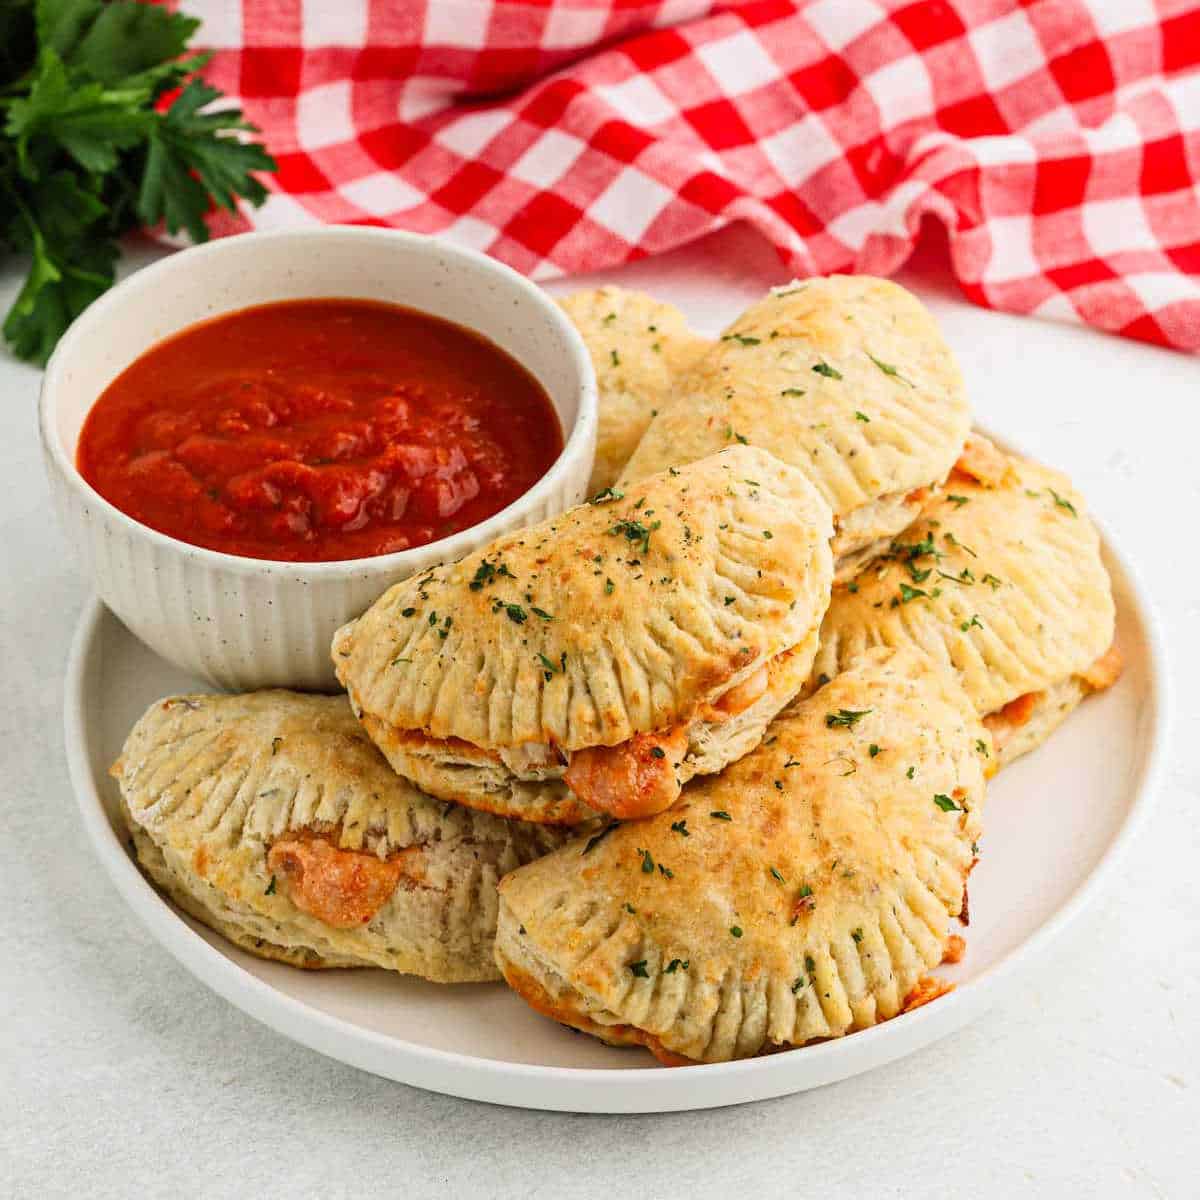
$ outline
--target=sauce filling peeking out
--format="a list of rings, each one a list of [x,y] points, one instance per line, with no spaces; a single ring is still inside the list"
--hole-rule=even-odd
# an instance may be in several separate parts
[[[428,543],[476,524],[507,506],[544,475],[563,448],[562,432],[548,396],[531,374],[499,348],[460,326],[408,309],[369,301],[326,299],[271,304],[243,310],[191,327],[150,349],[114,380],[93,406],[81,431],[76,462],[85,480],[116,507],[145,525],[188,543],[246,557],[295,561],[323,561],[370,557]]]

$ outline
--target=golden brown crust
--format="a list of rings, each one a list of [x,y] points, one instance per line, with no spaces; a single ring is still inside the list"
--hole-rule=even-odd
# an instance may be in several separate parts
[[[589,485],[589,496],[613,484],[657,411],[668,403],[681,376],[711,343],[691,331],[678,308],[643,294],[609,286],[572,294],[559,302],[580,333],[592,359],[598,386],[599,414],[595,463]]]
[[[897,1014],[923,975],[941,962],[948,945],[948,921],[961,911],[966,876],[974,865],[989,739],[958,685],[915,654],[875,651],[773,725],[762,745],[723,773],[691,784],[671,812],[619,826],[598,839],[580,840],[502,881],[496,957],[507,978],[561,1020],[621,1041],[654,1039],[658,1049],[698,1061],[716,1061],[843,1034]]]
[[[541,524],[497,540],[470,556],[397,584],[334,638],[333,662],[357,709],[395,728],[496,750],[546,743],[569,752],[677,725],[760,664],[805,639],[825,608],[830,571],[828,510],[801,474],[762,451],[739,446],[713,458],[642,482],[609,502],[585,504]]]
[[[1065,477],[1042,466],[1003,454],[976,434],[969,457],[974,474],[986,476],[986,483],[961,470],[924,511],[921,518],[848,585],[836,587],[824,621],[811,686],[834,675],[867,647],[878,645],[913,647],[957,674],[980,715],[993,714],[1006,729],[1026,728],[1023,736],[1005,744],[1003,762],[1039,743],[1079,701],[1086,690],[1080,680],[1113,644],[1115,613],[1109,578],[1102,562],[1099,539],[1081,498]],[[1000,715],[1005,706],[1033,692],[1039,697],[1021,703],[1029,712]],[[1112,659],[1095,670],[1112,676]]]
[[[119,781],[140,862],[151,878],[188,912],[255,953],[306,966],[374,965],[447,982],[496,978],[491,952],[499,877],[562,842],[565,836],[539,826],[509,822],[431,799],[394,774],[358,726],[344,697],[322,697],[275,691],[239,696],[180,695],[152,705],[131,733],[113,772]]]
[[[797,282],[776,290],[737,319],[680,382],[677,396],[651,423],[620,478],[626,482],[697,459],[742,439],[767,448],[804,472],[832,507],[837,529],[833,550],[837,559],[852,555],[871,543],[897,534],[912,518],[917,504],[905,500],[914,490],[943,481],[960,451],[969,426],[969,408],[958,369],[930,314],[911,294],[890,281],[863,276],[836,276]]]

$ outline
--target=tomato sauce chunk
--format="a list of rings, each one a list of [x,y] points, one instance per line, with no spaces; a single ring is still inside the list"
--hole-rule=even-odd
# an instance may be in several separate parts
[[[507,506],[543,476],[562,450],[562,432],[542,385],[504,351],[469,330],[413,310],[371,301],[327,299],[283,302],[246,309],[189,328],[144,353],[105,390],[87,416],[76,453],[79,472],[98,493],[135,520],[185,542],[234,555],[287,561],[327,561],[369,557],[420,546],[476,524]]]

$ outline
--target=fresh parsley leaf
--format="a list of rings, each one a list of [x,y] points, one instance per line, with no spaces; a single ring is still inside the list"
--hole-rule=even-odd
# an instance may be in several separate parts
[[[827,728],[835,728],[840,727],[853,728],[861,718],[873,711],[872,709],[864,710],[851,710],[843,708],[834,713],[830,712],[825,715],[825,723]]]
[[[251,172],[273,170],[274,162],[259,145],[239,140],[238,131],[253,131],[253,127],[243,120],[240,110],[203,111],[221,96],[216,89],[192,79],[151,131],[142,184],[137,197],[137,214],[146,225],[163,221],[169,233],[185,228],[195,241],[204,241],[208,233],[203,219],[211,203],[235,213],[237,196],[242,196],[257,204],[266,198],[266,190]]]
[[[1078,516],[1077,510],[1071,501],[1063,497],[1052,488],[1048,488],[1056,506],[1067,511],[1074,517]]]
[[[958,811],[962,811],[961,806],[955,802],[952,798],[944,794],[934,794],[933,800],[936,806],[943,812]]]
[[[208,238],[205,217],[213,204],[233,211],[239,197],[259,204],[267,193],[251,172],[275,169],[268,154],[243,136],[251,129],[234,109],[211,110],[220,93],[192,77],[208,56],[185,54],[187,43],[199,26],[197,19],[137,0],[13,0],[0,4],[0,241],[30,257],[26,281],[4,322],[4,335],[18,357],[44,362],[68,324],[113,283],[117,237],[136,224],[163,221],[172,232],[184,227],[197,242]],[[175,88],[180,93],[164,110],[161,99]]]
[[[890,377],[898,379],[902,382],[911,387],[913,386],[910,380],[903,376],[896,367],[880,360],[867,351],[867,356],[881,372]]]

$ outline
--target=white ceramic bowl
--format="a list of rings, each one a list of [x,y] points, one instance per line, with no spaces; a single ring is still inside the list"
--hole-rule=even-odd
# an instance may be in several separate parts
[[[487,256],[426,237],[376,228],[329,228],[231,237],[177,253],[133,275],[88,308],[63,337],[47,367],[40,399],[40,435],[57,512],[82,567],[102,599],[141,640],[170,662],[224,688],[243,689],[278,686],[323,690],[335,687],[328,646],[335,629],[364,610],[389,585],[437,562],[455,559],[504,533],[562,511],[582,499],[594,458],[597,416],[594,372],[582,340],[556,304],[538,287]],[[319,563],[272,562],[229,555],[184,543],[132,520],[93,490],[75,468],[76,443],[87,412],[111,381],[148,348],[194,323],[259,303],[318,297],[351,297],[399,303],[474,329],[521,362],[546,389],[564,430],[565,449],[544,477],[508,507],[476,526],[425,546],[373,558]]]

